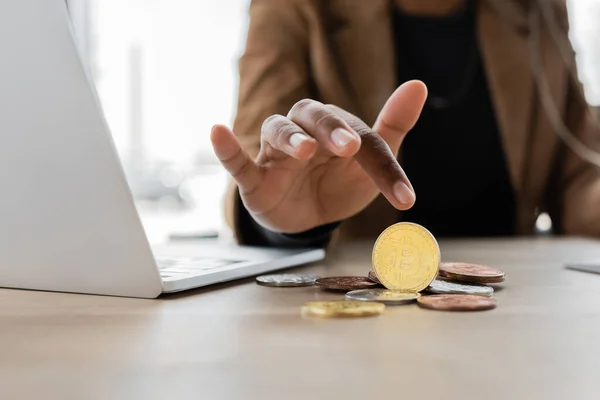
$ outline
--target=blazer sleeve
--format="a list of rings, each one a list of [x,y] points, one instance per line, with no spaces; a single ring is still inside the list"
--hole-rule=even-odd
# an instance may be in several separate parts
[[[596,166],[583,158],[572,150],[565,147],[562,166],[559,174],[562,190],[561,202],[559,206],[560,216],[558,223],[558,232],[566,234],[579,235],[600,236],[600,169]],[[575,135],[579,141],[596,154],[600,154],[600,131],[597,120],[585,99],[578,81],[573,77],[568,90],[567,106],[565,124],[569,131]],[[600,159],[599,155],[596,159]]]
[[[298,101],[309,96],[309,61],[307,25],[301,7],[302,2],[291,0],[284,1],[276,0],[252,0],[249,9],[249,25],[245,49],[239,61],[239,83],[237,113],[233,126],[233,130],[243,146],[252,157],[256,157],[260,148],[261,127],[264,120],[271,115],[276,114],[286,115],[291,107]],[[225,213],[227,222],[238,242],[243,243],[249,242],[240,228],[240,210],[243,206],[235,183],[231,180],[225,199]]]
[[[555,173],[551,179],[550,188],[549,209],[556,233],[572,235],[600,236],[600,169],[593,164],[583,158],[563,142],[558,154]],[[583,88],[575,73],[571,73],[569,67],[576,71],[575,55],[572,50],[565,71],[569,75],[565,107],[563,113],[563,126],[559,128],[575,137],[577,141],[596,154],[600,154],[600,131],[598,123],[593,111],[587,102],[583,94]],[[569,29],[569,21],[566,4],[564,0],[554,4],[556,20],[560,26],[562,34],[568,37]]]

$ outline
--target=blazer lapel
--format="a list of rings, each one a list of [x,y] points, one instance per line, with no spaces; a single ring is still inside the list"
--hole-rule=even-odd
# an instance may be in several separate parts
[[[525,159],[527,150],[527,138],[529,134],[532,109],[534,85],[530,64],[530,58],[527,35],[523,30],[519,30],[504,18],[491,9],[489,3],[481,1],[479,5],[477,26],[481,53],[502,138],[510,176],[517,194],[523,191]]]
[[[336,64],[337,73],[343,87],[347,110],[359,116],[369,124],[373,124],[386,101],[397,86],[397,81],[395,69],[395,56],[392,27],[390,0],[331,0],[326,3],[330,21],[327,25],[331,31],[327,36],[332,42],[329,48],[333,54],[331,58]]]

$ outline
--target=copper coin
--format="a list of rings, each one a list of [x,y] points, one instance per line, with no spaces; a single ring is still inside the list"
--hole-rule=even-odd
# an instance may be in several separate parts
[[[440,263],[439,270],[439,274],[447,278],[460,281],[480,283],[500,283],[504,281],[505,275],[501,270],[489,266],[458,262],[446,262],[444,263]]]
[[[329,290],[342,291],[347,291],[372,288],[379,286],[378,284],[372,281],[366,277],[356,276],[341,276],[339,277],[333,277],[321,278],[316,280],[316,285],[323,289]]]
[[[495,284],[502,283],[505,281],[505,277],[497,278],[483,278],[471,277],[463,275],[442,272],[437,276],[446,280],[451,281],[468,283],[484,285],[491,284]]]
[[[429,309],[445,311],[479,311],[488,310],[496,308],[496,299],[473,295],[444,294],[446,295],[441,295],[423,296],[417,299],[419,306]]]
[[[439,272],[439,273],[436,279],[441,279],[449,281],[467,283],[483,285],[486,285],[503,283],[505,279],[504,277],[500,278],[480,278],[470,277],[462,275],[454,274],[443,272]]]
[[[376,272],[374,270],[370,270],[368,274],[368,278],[372,281],[378,284],[382,284],[377,276]]]

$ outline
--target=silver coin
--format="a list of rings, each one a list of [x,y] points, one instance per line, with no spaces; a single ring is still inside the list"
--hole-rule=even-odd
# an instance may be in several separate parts
[[[377,289],[363,289],[348,292],[345,296],[348,300],[369,301],[373,301],[391,305],[405,304],[418,299],[421,295],[418,293],[395,291],[397,290]]]
[[[457,283],[445,280],[435,279],[426,289],[427,291],[438,294],[469,294],[489,297],[493,297],[494,290],[492,287],[483,285],[474,285],[462,283]]]
[[[266,286],[275,287],[293,287],[310,286],[314,285],[318,277],[313,275],[289,274],[276,274],[274,275],[268,275],[258,276],[256,279],[257,284]]]

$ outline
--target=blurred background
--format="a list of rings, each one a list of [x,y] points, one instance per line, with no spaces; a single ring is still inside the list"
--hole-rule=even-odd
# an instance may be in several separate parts
[[[249,0],[67,0],[81,51],[86,59],[97,87],[102,105],[146,229],[152,242],[163,241],[170,232],[195,235],[208,234],[224,231],[221,201],[228,180],[213,154],[209,139],[210,127],[216,123],[231,124],[235,113],[237,82],[237,60],[244,47]],[[588,101],[598,108],[600,103],[600,0],[568,0],[571,25],[570,37],[578,55],[580,79],[584,82]],[[541,229],[551,221],[542,217],[539,222]]]
[[[222,230],[225,224],[222,218],[221,203],[226,184],[226,176],[213,154],[209,139],[210,128],[216,123],[231,124],[235,111],[237,78],[237,60],[243,48],[247,23],[248,0],[67,0],[80,48],[91,70],[103,108],[145,227],[153,242],[162,241],[169,232],[209,234]]]

